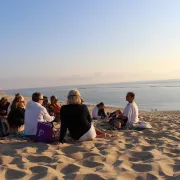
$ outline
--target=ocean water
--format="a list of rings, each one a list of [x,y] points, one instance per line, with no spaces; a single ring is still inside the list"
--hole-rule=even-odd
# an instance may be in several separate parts
[[[167,81],[160,81],[138,82],[117,83],[109,84],[83,85],[73,86],[60,86],[56,87],[36,88],[10,90],[4,91],[8,94],[20,93],[25,96],[30,96],[31,98],[32,93],[37,92],[41,92],[45,95],[49,97],[52,95],[56,95],[60,101],[66,101],[69,90],[76,88],[80,91],[81,95],[84,99],[86,104],[96,104],[102,101],[108,106],[119,107],[124,107],[127,103],[125,100],[126,93],[130,91],[134,92],[137,95],[135,100],[139,107],[139,109],[146,110],[180,110],[180,80],[169,80]]]

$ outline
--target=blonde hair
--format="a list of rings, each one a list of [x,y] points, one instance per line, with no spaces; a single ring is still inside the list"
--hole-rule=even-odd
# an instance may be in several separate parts
[[[67,101],[67,104],[81,104],[82,102],[82,100],[80,99],[82,99],[78,90],[76,89],[72,90],[68,93]]]

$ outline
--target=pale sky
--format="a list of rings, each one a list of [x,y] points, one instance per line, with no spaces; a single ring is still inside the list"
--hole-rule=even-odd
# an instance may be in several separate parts
[[[33,0],[29,1],[21,0],[0,0],[0,62],[1,66],[0,77],[0,88],[17,88],[51,86],[79,84],[105,83],[131,81],[157,80],[166,79],[180,79],[180,13],[179,9],[180,5],[180,0],[77,0]]]

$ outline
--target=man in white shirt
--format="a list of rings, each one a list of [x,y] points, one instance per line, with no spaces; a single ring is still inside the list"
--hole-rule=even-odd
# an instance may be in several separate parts
[[[98,104],[93,108],[92,113],[93,120],[94,119],[98,119],[96,120],[101,119],[102,119],[106,117],[106,115],[104,109],[104,103],[102,102]]]
[[[126,97],[126,101],[128,101],[128,103],[123,112],[123,114],[121,111],[117,119],[115,119],[112,123],[116,128],[120,128],[124,126],[128,126],[136,123],[139,121],[138,114],[138,108],[135,102],[134,103],[135,95],[133,92],[128,92]]]
[[[27,104],[25,114],[25,127],[24,131],[25,135],[32,136],[36,135],[37,132],[38,122],[51,122],[54,118],[54,117],[49,115],[45,107],[42,106],[43,100],[43,94],[37,92],[32,95],[32,101],[29,101]]]

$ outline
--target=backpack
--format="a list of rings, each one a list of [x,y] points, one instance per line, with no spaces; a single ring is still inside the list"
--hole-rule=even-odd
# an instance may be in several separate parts
[[[0,137],[4,137],[9,135],[9,131],[10,131],[9,125],[7,121],[8,120],[0,120]]]

